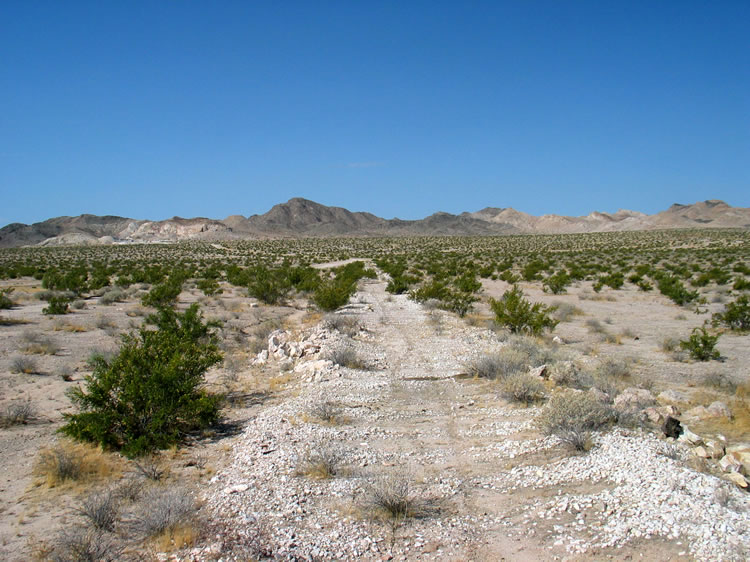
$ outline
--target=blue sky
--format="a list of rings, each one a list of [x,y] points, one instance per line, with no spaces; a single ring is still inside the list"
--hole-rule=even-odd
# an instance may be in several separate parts
[[[0,6],[0,225],[85,213],[161,219],[175,215],[223,218],[231,214],[252,215],[295,196],[393,218],[421,218],[437,211],[458,212],[509,206],[533,214],[554,213],[576,215],[627,208],[653,213],[672,205],[719,197],[736,206],[750,207],[750,2],[459,1],[163,2],[54,2],[5,0]]]

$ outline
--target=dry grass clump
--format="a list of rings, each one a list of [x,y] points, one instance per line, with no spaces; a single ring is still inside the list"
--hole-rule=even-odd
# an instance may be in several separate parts
[[[38,332],[27,330],[22,333],[22,342],[21,350],[27,353],[54,355],[62,348],[49,337]]]
[[[660,345],[660,349],[665,353],[672,353],[679,349],[680,338],[674,336],[668,335],[661,339]]]
[[[39,374],[38,364],[34,357],[18,356],[11,360],[10,372],[18,374]]]
[[[327,355],[327,359],[333,362],[335,364],[347,368],[359,370],[367,370],[368,368],[367,362],[362,358],[356,350],[350,347],[344,347],[333,350]]]
[[[407,475],[389,473],[389,474],[380,475],[373,479],[365,490],[363,507],[368,510],[371,517],[377,519],[384,519],[398,522],[411,518],[420,518],[428,516],[438,510],[435,503],[417,492],[413,484],[411,478]]]
[[[555,318],[560,322],[570,322],[576,316],[580,316],[584,315],[584,311],[580,308],[570,303],[557,301],[551,304],[556,307],[554,314]]]
[[[329,330],[335,330],[350,337],[354,337],[359,333],[362,328],[360,320],[354,316],[342,314],[327,314],[323,321],[323,326]]]
[[[567,444],[580,451],[587,451],[590,447],[590,433],[615,421],[616,417],[614,411],[608,406],[585,392],[568,391],[554,394],[536,419],[537,426],[547,435],[554,435]]]
[[[153,538],[163,534],[172,539],[176,538],[175,535],[180,535],[180,541],[183,542],[188,529],[194,521],[199,507],[192,493],[185,488],[177,486],[147,488],[129,521],[129,526],[132,531],[145,538]]]
[[[343,449],[333,446],[329,446],[322,443],[308,449],[299,457],[295,473],[299,475],[314,479],[330,479],[342,473],[342,466],[346,460],[347,454]]]
[[[335,402],[328,400],[323,400],[314,404],[308,408],[307,413],[310,417],[321,422],[332,425],[337,424],[341,419],[341,410]]]
[[[55,487],[71,482],[87,481],[98,478],[109,478],[119,471],[110,458],[99,449],[85,444],[73,444],[66,442],[62,442],[55,446],[41,451],[34,468],[34,473],[40,483],[50,488]]]
[[[537,402],[542,401],[546,395],[544,383],[538,378],[528,373],[515,373],[504,378],[501,383],[501,395],[508,400],[526,405]]]
[[[57,537],[53,548],[44,558],[54,562],[114,562],[121,559],[124,548],[111,534],[95,529],[88,529],[81,527],[73,526],[63,530]]]
[[[0,316],[0,326],[9,326],[26,324],[29,323],[25,320],[17,318],[11,318],[3,316]]]
[[[36,409],[30,399],[23,401],[16,401],[6,405],[0,415],[0,427],[7,427],[26,424],[36,416]]]

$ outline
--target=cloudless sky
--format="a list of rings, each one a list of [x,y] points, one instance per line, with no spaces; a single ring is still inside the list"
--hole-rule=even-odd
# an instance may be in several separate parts
[[[91,1],[0,1],[0,225],[87,213],[158,219],[172,217],[252,215],[295,196],[391,218],[418,219],[437,211],[458,212],[510,206],[525,212],[575,215],[629,208],[653,214],[673,204],[715,198],[750,208],[750,1],[663,1],[381,1]]]

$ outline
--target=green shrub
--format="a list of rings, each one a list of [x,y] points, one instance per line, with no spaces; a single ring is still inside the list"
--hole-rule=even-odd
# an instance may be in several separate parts
[[[158,308],[169,306],[173,306],[182,291],[183,279],[170,279],[170,280],[154,285],[151,289],[142,299],[143,306],[150,306]]]
[[[525,299],[522,291],[517,285],[510,290],[506,291],[500,300],[490,299],[490,306],[495,315],[495,320],[499,325],[507,327],[513,333],[524,333],[538,336],[545,329],[553,330],[558,323],[550,314],[555,308],[546,306],[541,303],[531,303]]]
[[[15,305],[8,295],[13,292],[13,288],[6,288],[4,289],[0,289],[0,310],[5,309],[10,309]]]
[[[554,294],[561,294],[566,292],[566,286],[571,283],[571,278],[565,270],[561,270],[553,275],[547,277],[544,282],[543,285],[545,292],[550,292]]]
[[[351,296],[354,292],[356,288],[356,284],[352,284],[346,281],[333,279],[321,282],[313,294],[313,301],[321,310],[329,312],[333,311],[348,303]]]
[[[689,353],[691,358],[699,361],[720,360],[720,352],[714,348],[719,338],[719,335],[712,335],[707,331],[705,327],[695,327],[688,339],[680,341],[680,347]]]
[[[750,330],[750,298],[746,295],[742,295],[733,302],[727,305],[722,313],[717,313],[713,315],[712,321],[715,326],[721,324],[734,331],[746,331]]]
[[[64,414],[67,422],[61,431],[79,440],[95,442],[105,447],[120,450],[126,455],[132,457],[168,447],[178,442],[189,431],[205,427],[217,420],[220,397],[209,395],[200,388],[206,370],[222,359],[216,344],[216,337],[202,320],[197,304],[193,304],[185,313],[179,313],[165,306],[149,319],[158,326],[156,330],[141,328],[138,333],[124,336],[122,346],[118,354],[109,361],[95,356],[93,373],[86,377],[86,389],[78,387],[71,390],[70,398],[80,411],[76,414]]]
[[[69,313],[69,300],[64,297],[59,297],[55,296],[50,298],[48,302],[48,306],[42,309],[42,313],[46,315],[61,315]]]
[[[666,274],[659,277],[657,286],[660,292],[672,300],[675,304],[680,305],[688,304],[699,298],[698,291],[690,291],[686,289],[681,281],[673,275]]]

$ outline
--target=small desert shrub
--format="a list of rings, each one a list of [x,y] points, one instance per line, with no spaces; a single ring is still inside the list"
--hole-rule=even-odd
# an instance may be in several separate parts
[[[705,375],[702,381],[704,385],[723,391],[733,394],[737,391],[737,384],[726,375],[722,373],[713,372]]]
[[[585,323],[590,333],[599,334],[603,334],[607,332],[606,328],[603,326],[599,320],[592,318],[587,319]]]
[[[595,376],[609,378],[617,380],[629,378],[631,369],[631,362],[624,359],[613,357],[607,357],[598,364],[595,371]]]
[[[525,299],[522,291],[517,285],[505,292],[500,300],[490,299],[490,306],[495,316],[495,320],[499,325],[507,327],[513,333],[523,333],[533,335],[539,335],[546,329],[553,330],[558,323],[550,314],[554,312],[554,307],[549,307],[539,303],[532,303]]]
[[[741,295],[732,303],[726,305],[724,311],[713,315],[712,321],[715,326],[723,325],[731,330],[742,332],[750,330],[750,297],[747,295]]]
[[[12,373],[27,374],[38,374],[39,372],[36,359],[32,357],[18,356],[11,360],[11,365],[10,369]]]
[[[6,406],[0,416],[0,427],[7,427],[17,425],[26,424],[35,417],[37,411],[30,400],[26,400],[24,401],[20,401],[12,402]]]
[[[521,351],[505,346],[498,353],[480,355],[478,358],[472,360],[465,365],[465,369],[468,375],[480,378],[493,379],[497,379],[506,377],[517,372],[524,371],[528,368],[528,358]]]
[[[82,299],[77,299],[70,303],[70,307],[76,310],[81,310],[85,308],[86,306],[86,301]]]
[[[587,393],[581,392],[568,391],[554,394],[537,418],[536,423],[545,434],[554,435],[577,450],[587,450],[590,442],[590,432],[601,428],[615,421],[616,417],[612,409]]]
[[[161,465],[156,457],[152,456],[148,456],[139,461],[133,461],[138,473],[144,478],[153,482],[159,482],[164,478],[166,471]]]
[[[719,335],[712,335],[707,331],[705,327],[695,327],[688,339],[680,341],[680,347],[689,353],[691,358],[698,361],[718,360],[721,356],[719,351],[714,348],[719,338]]]
[[[50,337],[36,332],[25,331],[22,336],[24,343],[21,349],[27,353],[54,355],[61,350],[60,346]]]
[[[353,369],[364,370],[368,368],[366,361],[358,354],[356,350],[350,347],[343,347],[331,351],[326,357],[335,364],[344,367]]]
[[[13,291],[13,288],[6,288],[4,289],[0,289],[0,310],[5,309],[10,309],[15,305],[8,295]]]
[[[340,314],[328,314],[325,318],[323,322],[324,327],[329,330],[336,330],[350,337],[353,337],[357,335],[361,329],[361,323],[356,317]]]
[[[50,488],[70,480],[74,481],[81,479],[85,476],[84,471],[84,456],[80,449],[69,447],[57,446],[41,452],[36,468],[36,471],[38,475],[43,477]]]
[[[364,507],[370,510],[373,517],[398,521],[403,521],[404,519],[425,517],[432,511],[430,503],[418,494],[407,475],[385,474],[377,477],[369,484],[364,495]]]
[[[509,337],[508,344],[509,349],[517,351],[524,355],[528,366],[533,367],[538,367],[542,365],[551,365],[564,358],[564,356],[556,345],[549,345],[539,338],[529,336],[516,335]]]
[[[666,336],[661,340],[660,346],[660,350],[666,353],[671,353],[678,349],[680,340],[676,337],[672,336]]]
[[[111,318],[102,314],[98,314],[95,320],[95,324],[96,328],[104,330],[110,328],[115,328],[118,326],[113,322]]]
[[[335,403],[329,400],[321,400],[323,401],[317,402],[308,408],[307,412],[309,416],[319,421],[330,424],[334,424],[338,422],[341,415],[341,410]]]
[[[69,300],[63,297],[51,297],[48,302],[48,306],[42,309],[42,313],[46,315],[61,315],[69,313]]]
[[[194,519],[198,509],[198,505],[191,492],[184,488],[176,486],[169,487],[154,487],[146,489],[141,499],[129,522],[131,529],[139,535],[149,538],[172,531]]]
[[[48,558],[53,562],[114,562],[121,559],[123,548],[111,534],[94,529],[87,529],[79,527],[70,527],[61,532],[56,539],[54,547]]]
[[[346,457],[346,452],[340,448],[323,444],[319,444],[305,451],[298,460],[296,470],[296,474],[315,479],[329,479],[341,474],[342,465],[345,461]]]
[[[580,308],[572,304],[563,302],[558,302],[553,305],[556,309],[554,315],[559,322],[568,322],[572,320],[574,316],[580,316],[584,314],[584,311]]]
[[[528,373],[515,373],[504,378],[501,383],[501,395],[508,400],[515,402],[522,403],[527,405],[531,403],[541,401],[545,395],[545,389],[544,385],[540,379]]]
[[[92,493],[85,498],[77,509],[78,513],[82,515],[92,527],[98,530],[110,532],[114,530],[119,514],[119,503],[118,498],[112,490],[105,490]]]

